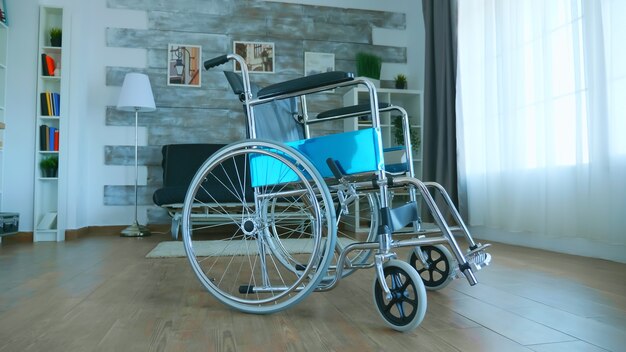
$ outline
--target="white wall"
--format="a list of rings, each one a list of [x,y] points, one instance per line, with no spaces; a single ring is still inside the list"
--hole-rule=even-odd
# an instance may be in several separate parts
[[[106,9],[106,0],[66,0],[48,1],[26,0],[7,0],[7,12],[10,17],[9,61],[4,164],[5,170],[3,211],[20,212],[20,231],[32,231],[35,138],[37,43],[39,4],[62,6],[71,13],[71,67],[64,67],[64,77],[70,72],[70,101],[68,205],[67,229],[74,229],[90,226],[130,224],[133,215],[132,206],[103,206],[103,185],[129,185],[134,183],[134,167],[104,165],[104,145],[134,145],[134,127],[105,127],[105,106],[116,104],[119,88],[106,88],[105,83],[105,66],[143,67],[147,64],[145,50],[105,47],[105,27],[146,28],[146,14],[138,11]],[[392,79],[397,73],[404,72],[409,79],[409,89],[421,89],[423,85],[423,24],[421,12],[421,1],[400,0],[389,3],[379,1],[339,0],[331,1],[320,0],[316,1],[283,1],[318,5],[407,12],[407,31],[375,30],[374,35],[375,44],[408,45],[408,65],[384,65],[382,79]],[[140,172],[139,184],[145,184],[145,167]],[[140,221],[145,223],[145,212],[140,209]],[[140,130],[140,145],[145,143],[144,133]]]

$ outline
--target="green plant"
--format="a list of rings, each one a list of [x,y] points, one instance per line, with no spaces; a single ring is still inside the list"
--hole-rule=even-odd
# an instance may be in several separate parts
[[[60,38],[62,37],[62,29],[57,27],[54,27],[50,29],[50,37],[51,39]]]
[[[382,59],[375,55],[362,52],[356,53],[357,75],[360,76],[367,77],[379,80],[381,71],[382,63]]]
[[[62,32],[61,28],[56,27],[52,27],[50,30],[50,42],[51,46],[58,47],[62,46]]]
[[[404,132],[402,120],[402,116],[393,116],[394,136],[395,142],[399,145],[404,145]],[[419,150],[421,142],[420,136],[416,133],[410,133],[410,139],[412,150],[416,152]]]
[[[394,77],[395,82],[395,87],[401,89],[402,89],[406,88],[407,84],[407,79],[405,75],[403,74],[399,74]]]
[[[45,177],[53,177],[56,175],[58,168],[58,156],[54,155],[53,156],[47,157],[40,160],[39,165],[41,169],[44,176]]]

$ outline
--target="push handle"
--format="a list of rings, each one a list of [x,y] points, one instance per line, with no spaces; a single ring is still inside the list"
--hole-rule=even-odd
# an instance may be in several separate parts
[[[229,60],[228,55],[222,55],[205,61],[204,64],[205,69],[208,70],[214,67],[219,66],[228,62]]]

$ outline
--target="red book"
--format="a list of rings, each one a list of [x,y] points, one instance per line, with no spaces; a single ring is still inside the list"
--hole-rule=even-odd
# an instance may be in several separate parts
[[[49,76],[54,76],[55,64],[55,62],[53,58],[48,55],[46,55],[46,58],[47,70],[49,74]]]
[[[54,144],[53,142],[54,151],[59,151],[59,131],[57,128],[54,132]]]

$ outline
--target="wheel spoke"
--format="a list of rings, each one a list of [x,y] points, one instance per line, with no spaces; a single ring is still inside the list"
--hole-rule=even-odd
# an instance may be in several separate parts
[[[299,301],[314,290],[322,279],[330,263],[329,251],[334,249],[336,233],[332,199],[323,178],[306,158],[292,149],[280,144],[255,140],[239,142],[226,146],[210,156],[197,172],[190,185],[190,194],[183,207],[183,237],[190,263],[197,277],[207,290],[223,303],[238,310],[251,313],[269,313],[281,310]],[[203,240],[203,235],[218,236],[221,240],[206,241],[209,254],[202,253],[202,247],[193,243]]]

